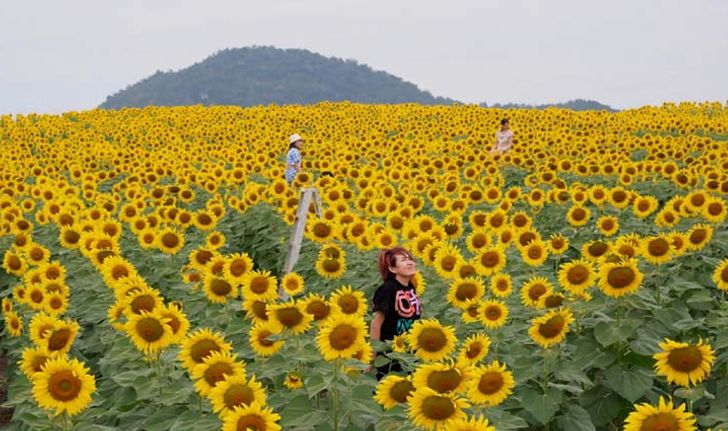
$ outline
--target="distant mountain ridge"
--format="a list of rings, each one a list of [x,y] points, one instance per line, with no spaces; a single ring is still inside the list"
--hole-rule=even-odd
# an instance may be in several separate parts
[[[247,47],[222,50],[191,66],[177,71],[160,71],[107,97],[100,107],[107,109],[117,109],[127,107],[199,105],[226,105],[249,106],[275,104],[312,104],[324,101],[345,101],[376,104],[416,103],[426,105],[449,105],[455,103],[453,99],[433,96],[430,92],[419,89],[416,85],[383,71],[375,71],[370,67],[352,60],[327,57],[302,49],[281,49],[273,47]],[[555,105],[572,109],[613,109],[597,102],[577,100]],[[507,108],[533,108],[542,109],[546,105],[536,106],[507,104],[493,106]]]
[[[497,103],[490,106],[484,103],[480,106],[504,109],[544,109],[553,107],[558,108],[569,109],[577,111],[592,110],[606,110],[612,112],[618,111],[609,106],[593,100],[576,99],[561,103],[554,103],[535,105],[512,103],[501,104]]]

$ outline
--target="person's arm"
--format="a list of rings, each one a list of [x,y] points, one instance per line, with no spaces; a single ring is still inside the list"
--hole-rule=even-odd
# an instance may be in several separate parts
[[[381,328],[385,319],[384,313],[380,311],[375,311],[371,322],[370,329],[370,339],[380,341],[381,339]],[[371,371],[374,367],[374,362],[378,353],[374,350],[372,352],[371,364],[367,371]]]

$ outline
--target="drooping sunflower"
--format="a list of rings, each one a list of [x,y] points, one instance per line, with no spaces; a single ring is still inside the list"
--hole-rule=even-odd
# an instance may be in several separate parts
[[[405,377],[394,374],[389,374],[380,381],[377,386],[374,398],[385,410],[389,410],[398,405],[404,405],[409,397],[414,391],[414,386],[410,376]]]
[[[533,340],[543,348],[548,348],[563,341],[568,333],[570,324],[574,322],[573,316],[570,310],[565,309],[555,309],[550,311],[544,315],[533,319],[529,330],[529,334]]]
[[[219,381],[211,390],[209,394],[209,398],[214,412],[219,414],[223,418],[237,407],[249,406],[255,401],[265,406],[266,400],[266,394],[261,383],[256,380],[254,375],[250,377],[238,374],[225,375],[223,381]]]
[[[478,274],[482,276],[489,276],[503,270],[507,262],[505,253],[502,246],[487,247],[477,256],[476,265],[477,263],[476,269],[478,270]]]
[[[278,334],[280,328],[278,325],[268,322],[258,322],[252,326],[249,332],[249,343],[257,355],[265,357],[272,355],[279,351],[284,346],[284,341],[280,340],[271,340],[267,338]]]
[[[498,300],[493,299],[482,302],[479,311],[480,321],[486,328],[495,329],[502,327],[508,318],[509,310],[506,304]]]
[[[166,324],[168,320],[161,317],[157,310],[152,312],[142,311],[138,314],[131,315],[125,326],[125,331],[139,351],[150,357],[156,356],[159,352],[171,344],[172,340],[172,331],[170,326]]]
[[[485,288],[483,282],[478,278],[470,277],[465,279],[457,278],[451,283],[448,290],[447,299],[449,303],[461,309],[465,309],[469,305],[469,301],[473,300],[477,300],[483,296],[485,292]]]
[[[716,267],[712,275],[712,278],[716,285],[720,290],[728,291],[728,257],[719,263]]]
[[[282,329],[286,329],[291,331],[295,334],[302,334],[308,329],[313,318],[310,314],[306,313],[302,304],[294,301],[283,303],[268,305],[268,313],[271,323],[277,324]]]
[[[710,373],[712,364],[715,360],[715,355],[712,347],[701,339],[695,344],[674,341],[670,339],[664,339],[666,340],[658,345],[663,350],[652,357],[656,360],[655,366],[656,374],[667,378],[668,382],[687,387],[691,385],[695,385],[703,381]]]
[[[296,296],[302,294],[304,291],[304,280],[302,276],[294,272],[290,272],[284,276],[281,280],[280,285],[286,293],[290,296]]]
[[[468,397],[470,401],[476,404],[490,406],[495,406],[501,404],[512,392],[515,385],[515,381],[511,372],[507,370],[505,364],[501,364],[497,361],[494,361],[487,365],[475,368],[472,373],[468,383]]]
[[[466,385],[469,374],[469,365],[462,363],[456,363],[452,361],[446,362],[436,362],[420,365],[414,372],[412,376],[413,385],[418,388],[428,387],[439,393],[446,393],[453,392],[457,393],[462,392],[466,389]]]
[[[614,262],[605,262],[600,266],[599,273],[599,287],[605,295],[613,297],[618,297],[636,292],[640,287],[644,277],[638,267],[636,259],[625,259]]]
[[[421,387],[412,392],[408,399],[409,408],[408,413],[410,419],[413,424],[428,430],[434,430],[447,429],[449,424],[458,419],[462,419],[467,417],[463,409],[469,407],[469,403],[465,400],[452,393],[441,394],[428,387]]]
[[[677,407],[673,407],[673,402],[660,397],[657,408],[647,403],[635,404],[635,410],[628,415],[625,421],[623,431],[653,431],[664,430],[687,431],[693,431],[697,429],[695,426],[696,419],[693,413],[686,411],[686,404],[681,404]]]
[[[180,360],[188,371],[192,370],[198,365],[203,363],[203,360],[213,352],[231,352],[232,346],[224,340],[221,334],[214,332],[206,328],[202,328],[190,334],[182,341],[179,356]]]
[[[487,355],[491,343],[489,337],[484,334],[477,333],[468,337],[463,343],[458,356],[458,361],[472,365],[475,365]]]
[[[575,294],[581,294],[591,287],[595,282],[597,275],[591,263],[584,259],[579,260],[574,260],[560,266],[558,274],[558,280],[561,286],[566,290]]]
[[[489,287],[490,291],[497,297],[503,298],[507,297],[511,294],[512,290],[512,280],[510,274],[506,273],[496,273],[491,277]]]
[[[204,358],[202,363],[197,365],[191,372],[191,376],[195,381],[194,385],[196,390],[203,396],[209,396],[211,391],[219,383],[225,380],[226,377],[239,376],[245,377],[245,365],[237,360],[237,355],[226,351],[214,351]]]
[[[329,302],[333,312],[359,316],[364,316],[367,309],[367,301],[362,291],[356,291],[349,285],[345,285],[338,289],[332,293]]]
[[[325,360],[332,361],[338,358],[351,358],[366,342],[366,326],[362,318],[356,315],[339,314],[334,315],[321,324],[316,339],[317,344],[320,351]]]
[[[246,300],[251,299],[255,299],[263,301],[270,301],[274,300],[278,297],[277,286],[277,281],[275,277],[271,276],[269,271],[259,271],[251,271],[246,274],[243,280],[242,287],[243,296]]]
[[[64,413],[70,416],[77,414],[84,410],[91,403],[91,396],[96,390],[95,378],[84,364],[75,359],[68,360],[63,356],[49,358],[45,363],[41,371],[35,374],[32,380],[33,386],[33,396],[40,407],[47,410],[54,410],[55,416]]]
[[[259,431],[280,431],[281,427],[277,424],[281,417],[271,409],[264,404],[254,401],[249,405],[234,407],[232,411],[227,413],[223,419],[222,431],[254,430]]]
[[[525,307],[530,307],[539,308],[540,304],[539,300],[545,295],[550,294],[553,290],[553,284],[544,277],[532,277],[524,283],[520,290],[521,294],[521,301]]]
[[[439,361],[445,359],[453,351],[456,340],[454,328],[448,326],[444,326],[434,319],[417,320],[410,331],[408,338],[409,344],[417,356],[426,361]]]

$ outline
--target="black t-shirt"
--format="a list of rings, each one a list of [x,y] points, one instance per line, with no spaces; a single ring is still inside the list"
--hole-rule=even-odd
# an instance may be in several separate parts
[[[408,331],[412,326],[415,320],[419,319],[421,314],[421,305],[416,293],[415,289],[411,282],[406,286],[402,285],[393,277],[382,284],[375,293],[373,301],[373,311],[379,311],[383,313],[385,318],[381,328],[380,340],[383,341],[391,340],[396,336]]]

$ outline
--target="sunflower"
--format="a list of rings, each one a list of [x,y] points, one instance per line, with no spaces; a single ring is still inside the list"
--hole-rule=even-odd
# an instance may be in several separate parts
[[[304,384],[302,376],[296,371],[289,371],[286,376],[286,378],[283,383],[287,388],[292,390],[302,388]]]
[[[119,281],[128,277],[138,275],[136,268],[128,261],[122,257],[117,256],[106,258],[101,266],[101,272],[107,285],[114,288]]]
[[[284,276],[281,280],[280,285],[286,293],[290,296],[294,296],[302,294],[304,291],[304,280],[302,276],[294,272],[290,272]]]
[[[21,317],[14,311],[4,313],[5,328],[6,327],[9,334],[14,337],[18,337],[22,335],[23,326],[23,322]]]
[[[696,251],[701,249],[709,242],[712,237],[713,232],[713,228],[709,225],[703,224],[697,224],[692,227],[687,233],[688,237],[688,243],[687,245],[689,250]]]
[[[158,233],[156,239],[156,247],[165,254],[177,254],[184,246],[185,242],[184,235],[170,228],[166,228],[159,232]]]
[[[340,358],[351,358],[366,342],[366,327],[362,318],[356,315],[336,314],[322,323],[316,338],[318,348],[325,360],[330,361]]]
[[[709,198],[702,210],[702,215],[705,220],[711,223],[718,224],[723,223],[728,213],[728,209],[725,202],[719,198]]]
[[[180,343],[185,337],[190,327],[190,323],[186,316],[182,311],[179,305],[175,303],[170,303],[162,307],[157,310],[158,314],[161,319],[171,330],[171,338],[170,343],[175,344]]]
[[[464,363],[471,365],[475,365],[487,355],[491,343],[489,337],[484,334],[477,333],[468,337],[463,343],[463,344],[458,355],[458,361]]]
[[[2,302],[2,311],[3,313],[7,313],[13,311],[13,303],[11,298],[7,297],[2,299],[1,304]]]
[[[20,368],[29,380],[32,380],[36,373],[41,372],[44,365],[50,359],[58,356],[58,354],[51,354],[41,347],[34,347],[32,348],[24,348],[21,361],[19,361]]]
[[[398,405],[404,405],[407,401],[409,397],[414,391],[414,386],[410,376],[404,377],[393,374],[389,374],[380,381],[377,386],[374,398],[385,410],[389,410]]]
[[[492,243],[492,237],[488,232],[483,229],[474,229],[472,233],[466,237],[466,246],[469,251],[474,254],[477,254],[482,248],[490,246]]]
[[[326,320],[331,315],[332,307],[323,296],[311,292],[303,301],[305,312],[312,315],[315,321],[320,322]]]
[[[75,321],[69,320],[54,320],[52,329],[46,330],[39,345],[45,348],[50,353],[66,354],[70,349],[80,328],[80,326]]]
[[[468,383],[468,398],[475,404],[490,406],[495,406],[501,404],[512,392],[515,385],[515,381],[511,372],[507,370],[505,364],[501,364],[497,361],[494,361],[487,365],[477,367],[472,373]]]
[[[611,249],[611,245],[609,243],[599,240],[594,240],[584,244],[582,247],[582,256],[583,256],[590,260],[595,261],[609,253]]]
[[[555,292],[551,292],[551,293],[544,295],[540,297],[538,305],[536,308],[556,308],[560,307],[563,303],[564,299],[564,295],[560,293]]]
[[[125,324],[122,320],[126,307],[124,302],[117,301],[113,305],[108,308],[107,313],[107,319],[114,329],[122,332],[125,328]]]
[[[30,306],[34,310],[38,311],[43,309],[44,304],[46,295],[45,290],[41,285],[31,285],[28,289],[27,295],[27,299],[26,304]]]
[[[521,288],[521,301],[525,307],[531,307],[540,308],[540,304],[539,300],[545,295],[550,294],[553,290],[553,286],[545,277],[531,277]]]
[[[647,403],[635,404],[634,406],[636,410],[630,413],[626,418],[623,431],[656,431],[661,430],[692,431],[697,429],[695,426],[696,419],[692,412],[686,412],[686,407],[684,403],[675,408],[672,401],[667,401],[661,396],[657,408]]]
[[[601,265],[599,271],[599,287],[606,296],[618,297],[636,292],[640,288],[643,278],[643,274],[638,268],[636,259],[625,259],[617,262],[606,262]]]
[[[728,257],[719,263],[716,267],[713,273],[712,278],[716,285],[720,290],[728,291]]]
[[[646,237],[643,241],[641,249],[642,253],[641,254],[645,260],[654,265],[660,265],[669,261],[673,258],[673,250],[669,241],[663,236]]]
[[[226,238],[222,233],[217,231],[213,231],[207,235],[206,240],[206,247],[211,250],[218,250],[225,245]]]
[[[256,299],[262,301],[269,301],[274,300],[278,297],[277,286],[277,281],[275,277],[271,276],[269,271],[259,271],[251,271],[246,274],[242,281],[242,288],[243,296],[246,300],[251,299]]]
[[[506,273],[496,273],[491,277],[490,281],[489,288],[492,294],[498,297],[502,298],[506,298],[511,294],[512,290],[512,280],[510,274]]]
[[[345,260],[331,258],[320,254],[315,264],[316,272],[321,276],[325,278],[332,279],[338,279],[344,274],[345,270]]]
[[[193,370],[197,365],[202,364],[204,359],[209,356],[212,352],[230,352],[232,348],[230,344],[225,341],[221,334],[213,332],[209,329],[203,328],[196,331],[190,334],[182,341],[179,356],[180,360],[188,371]]]
[[[208,272],[204,278],[203,287],[204,292],[208,300],[215,303],[224,303],[231,299],[235,299],[238,295],[238,291],[237,287],[224,277],[218,276]]]
[[[278,341],[269,340],[268,337],[277,335],[280,329],[278,325],[268,322],[258,322],[252,326],[249,332],[249,343],[257,355],[265,357],[273,355],[283,347],[285,341],[277,340]]]
[[[54,292],[45,295],[43,306],[43,309],[51,315],[56,316],[64,313],[68,306],[68,297],[58,292]]]
[[[243,363],[237,361],[237,355],[226,351],[214,351],[204,358],[201,364],[199,364],[192,369],[191,377],[196,380],[194,384],[196,390],[203,396],[209,396],[211,391],[219,383],[230,377],[236,376],[245,377],[245,368]]]
[[[223,269],[225,278],[230,281],[237,284],[242,282],[246,274],[252,270],[254,265],[252,260],[247,253],[238,253],[227,256],[225,264]],[[211,260],[214,256],[210,256]]]
[[[302,334],[308,329],[313,318],[312,316],[304,311],[302,304],[292,301],[290,302],[268,305],[268,314],[272,323],[277,324],[282,329],[287,329],[291,331],[295,334]]]
[[[548,258],[548,252],[547,246],[541,241],[533,240],[526,246],[521,250],[521,255],[524,262],[528,265],[532,267],[538,267],[542,265],[544,261]]]
[[[554,234],[549,237],[547,244],[549,250],[552,254],[559,255],[563,254],[567,250],[569,246],[569,240],[564,236],[560,234]]]
[[[126,304],[126,308],[125,312],[128,317],[145,312],[151,312],[163,306],[163,301],[160,293],[155,289],[145,286],[138,288],[129,290],[123,298]]]
[[[507,262],[505,252],[502,246],[487,247],[477,256],[476,265],[477,263],[476,269],[478,270],[478,274],[482,276],[488,276],[500,272],[505,266]]]
[[[447,299],[449,303],[461,309],[465,309],[469,305],[469,301],[473,300],[477,300],[482,297],[485,292],[485,288],[483,282],[478,278],[471,277],[463,279],[459,278],[454,280],[450,285],[448,290]]]
[[[330,298],[329,302],[332,307],[333,312],[359,316],[365,316],[367,309],[367,302],[364,295],[361,291],[356,291],[349,285],[345,285],[333,292]]]
[[[133,314],[126,323],[124,327],[127,334],[139,351],[150,357],[157,355],[162,350],[172,343],[172,332],[171,328],[167,323],[167,319],[162,318],[158,311],[150,312],[142,311],[138,314]]]
[[[456,340],[454,328],[441,325],[437,320],[431,319],[426,320],[417,320],[414,324],[409,333],[408,340],[410,345],[418,357],[426,361],[439,361],[445,359],[453,351]]]
[[[45,363],[40,372],[35,374],[33,380],[33,396],[40,407],[46,410],[55,410],[55,416],[64,413],[70,416],[74,415],[84,410],[91,403],[91,396],[96,390],[95,378],[81,362],[75,359],[68,360],[64,356],[49,358]]]
[[[575,321],[570,310],[566,309],[550,310],[547,314],[532,320],[529,330],[529,334],[533,340],[543,348],[548,348],[563,341],[569,330],[569,325]]]
[[[657,208],[659,204],[658,200],[652,196],[640,196],[634,201],[633,206],[633,212],[636,217],[644,219],[653,213]]]
[[[280,431],[281,427],[277,424],[281,417],[271,409],[258,401],[253,401],[250,405],[238,406],[234,407],[232,411],[228,412],[223,419],[222,431],[254,430],[259,431]]]
[[[506,322],[509,312],[509,308],[501,301],[492,299],[483,302],[480,307],[479,312],[481,322],[486,328],[495,329],[502,327]]]
[[[414,372],[412,377],[413,385],[418,388],[428,387],[439,393],[460,392],[465,390],[468,377],[469,366],[465,364],[458,364],[450,361],[446,363],[437,362],[420,365]]]
[[[237,407],[250,406],[253,402],[257,402],[263,405],[266,403],[266,395],[262,385],[252,375],[249,379],[244,375],[238,374],[233,375],[224,375],[224,380],[217,383],[210,391],[209,396],[212,406],[214,412],[219,414],[223,418]]]
[[[16,276],[21,277],[24,275],[28,268],[28,265],[26,260],[12,250],[7,250],[4,255],[3,262],[3,267],[5,271]]]
[[[697,344],[692,344],[665,339],[666,340],[658,345],[663,351],[653,355],[653,357],[656,361],[655,366],[656,374],[667,378],[668,382],[677,384],[686,387],[700,383],[710,374],[712,364],[715,360],[714,352],[710,345],[701,339]]]
[[[427,430],[433,430],[446,429],[449,424],[456,420],[466,418],[466,413],[462,410],[470,406],[467,401],[458,397],[453,393],[441,394],[427,387],[421,387],[411,393],[408,399],[409,408],[408,413],[412,423]]]
[[[591,217],[591,213],[589,209],[585,207],[577,205],[574,205],[568,210],[567,215],[567,220],[569,224],[576,227],[580,227],[586,225]]]
[[[455,271],[459,263],[463,261],[463,259],[458,248],[449,244],[445,244],[439,248],[435,254],[434,265],[437,274],[444,278],[451,279],[455,277]]]
[[[315,218],[310,218],[306,224],[306,236],[311,240],[323,244],[331,241],[332,240],[340,238],[340,226],[332,222],[325,219],[320,219],[313,217]]]
[[[586,260],[583,259],[579,260],[574,260],[560,266],[558,274],[558,280],[561,286],[568,291],[575,294],[579,294],[585,292],[593,285],[596,280],[597,275],[594,270],[592,264]]]
[[[489,423],[488,419],[483,416],[474,416],[468,419],[464,418],[456,419],[449,423],[447,427],[447,431],[496,431],[496,428]]]
[[[156,247],[157,237],[157,233],[152,227],[148,227],[143,229],[137,233],[138,242],[141,248],[146,249],[151,249]]]
[[[47,248],[41,245],[37,244],[30,244],[27,249],[25,255],[29,261],[31,265],[39,265],[50,262],[49,261],[51,253]]]

